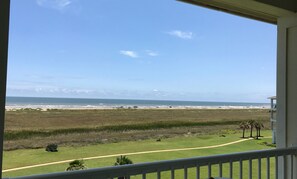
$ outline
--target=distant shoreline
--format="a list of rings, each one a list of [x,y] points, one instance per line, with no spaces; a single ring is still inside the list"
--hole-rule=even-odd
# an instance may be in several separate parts
[[[202,101],[179,101],[157,100],[146,100],[124,99],[90,99],[68,98],[49,98],[27,97],[7,97],[6,102],[6,110],[31,109],[45,110],[50,109],[75,109],[80,110],[89,109],[267,109],[271,106],[267,103],[257,103],[235,102],[224,102]]]
[[[164,106],[166,105],[158,106],[141,106],[135,105],[109,106],[93,106],[89,105],[85,106],[78,106],[72,105],[74,106],[64,105],[34,105],[22,106],[24,105],[16,106],[9,106],[9,105],[5,107],[7,111],[22,110],[26,110],[24,109],[31,110],[29,109],[44,111],[56,109],[59,110],[90,110],[119,109],[269,109],[269,106],[218,106]]]

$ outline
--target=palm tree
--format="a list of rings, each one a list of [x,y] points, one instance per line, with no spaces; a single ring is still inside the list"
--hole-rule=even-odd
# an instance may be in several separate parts
[[[124,156],[120,155],[122,156],[116,158],[116,162],[114,164],[115,166],[122,165],[133,164],[132,159],[131,161],[128,157]],[[122,177],[118,177],[118,179],[127,179],[130,177],[123,176]]]
[[[253,136],[252,132],[254,127],[255,127],[255,120],[249,120],[248,122],[250,129],[250,137],[254,137]]]
[[[114,165],[117,166],[118,165],[122,165],[133,164],[132,159],[131,161],[128,157],[124,156],[121,155],[119,158],[118,156]]]
[[[255,127],[257,131],[257,136],[256,137],[258,140],[258,137],[261,137],[261,133],[260,132],[263,127],[264,129],[264,126],[262,122],[258,121],[255,122]]]
[[[239,124],[240,129],[244,130],[243,131],[242,136],[242,138],[245,138],[245,130],[248,129],[249,129],[249,125],[248,122],[244,121]]]
[[[65,169],[67,170],[66,171],[82,170],[87,169],[88,168],[84,165],[84,161],[82,160],[75,160],[69,163],[69,167]]]
[[[264,128],[264,124],[263,123],[259,121],[260,123],[259,136],[260,137],[262,137],[260,132],[262,128],[263,129]]]
[[[254,126],[256,130],[256,135],[255,139],[258,139],[259,135],[259,124],[260,123],[256,122],[255,121]]]

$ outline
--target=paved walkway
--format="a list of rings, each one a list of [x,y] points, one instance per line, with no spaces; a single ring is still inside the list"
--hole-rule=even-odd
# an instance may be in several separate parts
[[[238,143],[242,142],[253,139],[251,138],[247,139],[243,139],[227,143],[217,145],[200,147],[184,148],[174,149],[156,150],[139,152],[127,153],[122,153],[109,155],[99,156],[90,157],[84,158],[80,158],[83,160],[90,160],[106,158],[113,157],[117,157],[121,155],[129,156],[134,155],[147,154],[156,153],[169,152],[184,151],[195,150],[208,149],[222,147]],[[10,169],[2,170],[3,174],[5,172],[17,171],[20,170],[33,168],[52,165],[58,164],[67,163],[77,159],[68,159],[70,160],[66,160],[60,161],[47,163],[34,165],[27,166],[15,168]]]

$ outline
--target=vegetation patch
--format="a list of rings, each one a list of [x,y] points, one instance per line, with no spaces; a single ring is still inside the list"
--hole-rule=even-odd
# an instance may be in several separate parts
[[[49,144],[47,145],[45,150],[48,152],[58,152],[58,145],[56,144]]]
[[[93,132],[110,131],[115,131],[120,132],[134,130],[144,130],[161,129],[165,129],[179,127],[185,127],[206,126],[231,125],[239,122],[241,121],[237,121],[231,120],[233,121],[220,121],[198,122],[184,122],[180,121],[164,122],[160,122],[141,124],[116,125],[112,126],[107,126],[92,128],[80,128],[62,129],[43,131],[40,130],[36,131],[32,130],[14,131],[5,131],[4,136],[5,140],[11,140],[26,139],[38,136],[38,137],[42,137],[53,136],[62,134],[83,133]]]
[[[266,129],[269,129],[269,114],[267,109],[140,109],[99,109],[76,110],[56,109],[42,110],[25,109],[14,111],[6,111],[5,118],[4,150],[8,150],[42,148],[50,143],[54,143],[60,146],[80,146],[91,145],[101,143],[112,143],[124,141],[134,141],[152,139],[155,141],[162,136],[162,138],[170,138],[180,136],[199,136],[213,134],[218,135],[239,133],[238,124],[243,121],[248,121],[252,119],[265,123]]]
[[[264,142],[260,142],[257,144],[263,145],[269,147],[271,147],[276,148],[276,144],[269,143],[266,141],[262,141]]]

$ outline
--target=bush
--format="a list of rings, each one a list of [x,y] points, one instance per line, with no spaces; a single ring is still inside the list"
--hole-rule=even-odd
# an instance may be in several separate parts
[[[66,168],[66,171],[70,171],[81,170],[87,169],[88,168],[84,165],[84,161],[82,160],[75,160],[69,163],[69,167]]]
[[[45,150],[49,152],[58,152],[58,145],[56,144],[49,144],[47,145]]]

